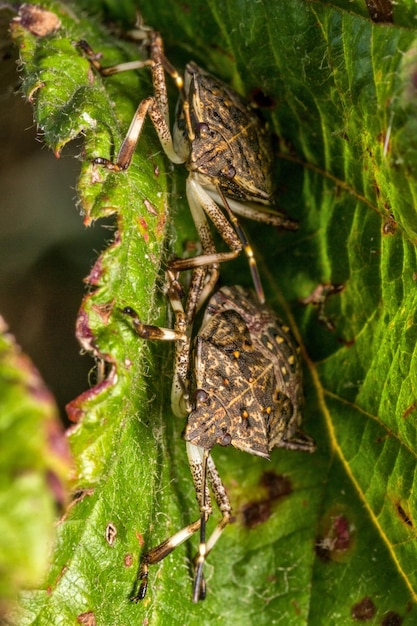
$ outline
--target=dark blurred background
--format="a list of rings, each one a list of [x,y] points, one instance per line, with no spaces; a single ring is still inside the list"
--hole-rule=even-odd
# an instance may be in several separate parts
[[[86,229],[76,204],[75,187],[80,165],[73,155],[80,153],[80,145],[73,144],[65,148],[59,161],[45,145],[33,122],[32,110],[19,91],[19,78],[17,70],[17,51],[9,42],[7,27],[11,15],[9,11],[0,11],[0,311],[17,341],[39,369],[46,383],[55,396],[61,413],[65,420],[65,404],[88,387],[88,374],[94,363],[90,357],[80,355],[80,349],[74,335],[76,315],[86,288],[83,281],[110,234],[99,224]]]

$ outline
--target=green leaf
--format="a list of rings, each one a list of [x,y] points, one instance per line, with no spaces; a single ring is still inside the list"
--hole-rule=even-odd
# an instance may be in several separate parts
[[[95,619],[97,624],[236,622],[240,624],[351,624],[365,616],[370,624],[416,623],[416,499],[414,489],[416,434],[416,214],[414,206],[417,167],[415,31],[410,27],[417,15],[414,2],[395,4],[391,23],[373,23],[364,4],[347,2],[252,2],[190,1],[183,12],[173,0],[159,3],[144,0],[139,4],[146,22],[164,34],[167,56],[180,68],[191,58],[256,100],[270,103],[265,114],[279,139],[276,162],[277,203],[301,223],[298,233],[280,233],[261,225],[245,224],[256,251],[269,301],[290,321],[303,348],[306,373],[305,430],[316,438],[318,449],[312,457],[277,449],[270,463],[226,448],[213,453],[229,493],[236,517],[207,562],[208,595],[205,603],[191,604],[190,560],[196,545],[184,545],[151,570],[148,597],[136,606],[129,601],[143,544],[150,548],[198,516],[181,436],[182,422],[171,417],[169,395],[172,355],[167,345],[147,345],[135,337],[119,309],[131,304],[147,322],[164,323],[165,300],[160,296],[165,240],[180,253],[184,239],[192,238],[184,192],[184,174],[165,161],[151,124],[147,123],[131,168],[123,174],[108,173],[91,166],[93,156],[108,156],[118,148],[139,100],[152,92],[147,70],[103,79],[93,73],[74,42],[86,38],[107,64],[138,57],[136,47],[106,30],[102,22],[79,11],[78,6],[128,29],[135,3],[87,2],[67,6],[53,1],[43,3],[60,16],[61,28],[45,37],[35,37],[21,24],[13,29],[21,47],[24,91],[33,96],[36,119],[47,142],[57,152],[81,131],[86,137],[79,191],[86,223],[110,213],[117,214],[117,234],[88,277],[91,288],[81,307],[77,333],[84,347],[109,364],[102,379],[69,407],[70,416],[79,420],[70,435],[76,460],[79,497],[58,528],[57,547],[44,589],[26,594],[24,624],[75,623]],[[251,284],[245,260],[223,266],[222,281]],[[286,476],[286,496],[276,497],[265,477],[279,484]],[[340,284],[345,289],[325,299],[326,286]],[[111,546],[105,539],[110,523],[118,532]]]
[[[53,537],[53,523],[56,513],[56,506],[65,504],[66,478],[69,468],[69,455],[54,401],[30,360],[19,348],[5,326],[4,320],[0,317],[0,422],[1,444],[0,467],[0,550],[2,557],[0,575],[1,603],[0,618],[4,617],[5,608],[11,609],[19,591],[24,586],[35,586],[44,577],[48,566],[48,553],[51,548]]]

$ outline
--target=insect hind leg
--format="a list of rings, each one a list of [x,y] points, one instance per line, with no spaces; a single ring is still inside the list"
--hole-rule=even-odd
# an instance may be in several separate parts
[[[204,599],[206,594],[206,585],[203,573],[203,569],[206,558],[217,542],[225,527],[231,522],[231,508],[228,496],[209,450],[204,449],[187,441],[187,452],[189,459],[191,471],[200,508],[200,540],[198,552],[194,560],[194,570],[193,603]],[[206,541],[206,524],[212,510],[208,488],[209,484],[217,505],[221,513],[222,517]]]
[[[148,576],[149,566],[158,563],[170,554],[176,547],[180,545],[192,536],[200,527],[200,518],[182,529],[169,538],[147,552],[142,559],[134,591],[131,597],[132,602],[137,602],[144,599],[148,588]]]

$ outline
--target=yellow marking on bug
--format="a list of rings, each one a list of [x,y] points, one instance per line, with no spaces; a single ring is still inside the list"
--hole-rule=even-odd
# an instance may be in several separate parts
[[[172,75],[172,77],[178,89],[180,90],[183,88],[184,84],[183,78],[177,73],[179,72],[174,72]]]

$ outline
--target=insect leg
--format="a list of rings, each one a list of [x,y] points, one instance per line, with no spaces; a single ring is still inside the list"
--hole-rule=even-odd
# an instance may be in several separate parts
[[[217,206],[201,186],[189,177],[186,184],[187,197],[194,222],[202,248],[202,254],[196,257],[184,259],[177,259],[170,264],[171,269],[178,272],[201,267],[205,268],[205,277],[203,286],[199,295],[197,304],[194,310],[195,314],[213,290],[218,279],[219,273],[219,263],[233,259],[238,255],[241,249],[240,243],[237,239],[237,246],[229,252],[220,253],[216,251],[214,242],[206,216],[207,214],[226,242],[236,238],[233,228]]]
[[[184,157],[178,156],[174,149],[171,134],[163,113],[160,109],[158,100],[152,96],[149,97],[141,101],[138,106],[129,128],[120,148],[115,162],[99,156],[92,161],[96,164],[103,165],[108,169],[114,171],[121,171],[125,170],[129,167],[138,142],[142,131],[143,125],[148,114],[154,126],[163,149],[169,159],[174,163],[184,163]],[[154,71],[155,66],[151,67]]]
[[[243,249],[248,259],[256,292],[261,304],[265,301],[264,294],[254,255],[245,233],[229,206],[228,202],[219,188],[217,192],[228,214],[230,222],[225,216],[216,203],[201,185],[189,177],[187,181],[187,197],[194,221],[203,249],[203,254],[191,259],[180,259],[173,262],[170,266],[179,271],[193,267],[208,266],[209,277],[201,298],[200,305],[214,288],[219,272],[219,263],[236,258],[239,252]],[[224,241],[231,248],[230,252],[217,252],[206,217],[208,216]]]
[[[188,388],[188,375],[190,347],[190,338],[192,327],[188,322],[180,297],[180,286],[174,275],[168,270],[167,274],[168,284],[167,294],[175,316],[174,329],[155,326],[142,323],[136,311],[129,306],[122,309],[122,313],[132,318],[134,328],[138,335],[145,340],[175,341],[174,373],[171,392],[171,404],[174,414],[179,417],[184,417],[189,411]]]
[[[86,41],[82,40],[78,44],[88,58],[92,66],[103,76],[108,76],[125,71],[151,66],[152,80],[155,95],[147,98],[140,102],[116,158],[115,162],[103,157],[98,157],[92,161],[113,171],[122,171],[128,168],[130,164],[142,131],[143,125],[147,115],[150,117],[166,155],[174,163],[182,163],[186,160],[182,155],[178,155],[174,149],[172,137],[169,127],[169,109],[165,74],[165,70],[171,75],[180,91],[183,87],[183,80],[175,69],[164,56],[162,40],[159,34],[153,31],[148,32],[144,31],[149,40],[150,59],[133,61],[104,68],[99,61],[100,55],[95,53]]]
[[[255,289],[258,299],[261,304],[265,304],[265,297],[255,257],[252,248],[246,235],[236,216],[232,211],[227,200],[220,187],[218,185],[217,188],[219,195],[222,200],[223,205],[228,214],[230,220],[233,225],[240,242],[248,261]]]
[[[207,467],[208,479],[216,502],[222,514],[222,518],[215,528],[207,541],[206,556],[212,549],[218,540],[225,527],[230,523],[231,517],[231,508],[228,496],[222,481],[213,460],[211,456],[209,456],[207,462]]]
[[[149,566],[158,563],[171,553],[175,548],[190,538],[196,532],[201,528],[200,541],[200,553],[203,552],[205,544],[201,539],[205,533],[205,524],[212,511],[211,502],[206,479],[207,467],[206,462],[209,456],[209,452],[187,442],[187,450],[191,472],[200,509],[200,518],[182,529],[169,538],[147,552],[142,559],[138,575],[137,582],[138,587],[133,594],[131,598],[134,602],[144,599],[147,591]],[[204,555],[202,555],[201,564],[199,568],[199,585],[198,589],[205,588],[204,579],[202,582],[202,566],[204,562]],[[201,597],[199,592],[197,600]]]
[[[104,66],[100,63],[101,53],[95,53],[89,44],[86,40],[81,40],[76,43],[76,46],[80,48],[92,66],[97,71],[103,76],[108,76],[127,71],[136,70],[152,64],[151,59],[143,60],[138,60],[117,64],[113,66]]]
[[[192,320],[189,322],[181,301],[181,296],[182,290],[175,274],[168,270],[167,275],[168,287],[167,294],[175,316],[174,330],[180,338],[176,343],[175,347],[174,370],[171,392],[171,406],[174,414],[178,417],[184,417],[190,410],[189,404],[188,387],[188,376],[190,349],[190,340],[192,328]]]
[[[241,202],[228,196],[227,201],[231,210],[239,216],[267,224],[287,230],[294,231],[298,230],[299,226],[298,222],[288,217],[284,214],[267,206],[262,206],[252,202]],[[213,190],[208,189],[207,192],[214,200],[217,199],[218,192]]]
[[[143,324],[140,320],[135,310],[130,307],[126,307],[120,312],[132,318],[134,329],[140,337],[147,340],[178,341],[183,341],[185,338],[183,332],[177,329],[164,328],[151,325]]]
[[[187,441],[187,450],[191,471],[200,508],[200,540],[198,552],[194,560],[195,569],[193,591],[193,603],[205,598],[206,588],[203,572],[203,566],[208,555],[220,537],[225,527],[230,523],[231,515],[231,506],[225,489],[210,453],[210,451]],[[212,511],[211,502],[207,485],[211,487],[213,494],[222,516],[208,540],[206,540],[206,523]]]
[[[185,527],[163,542],[145,554],[142,560],[137,579],[136,585],[138,585],[137,590],[135,590],[131,597],[132,601],[137,602],[144,599],[147,591],[148,583],[148,576],[149,566],[158,563],[171,553],[174,549],[188,539],[199,529],[201,520],[199,519]]]
[[[205,539],[206,523],[212,511],[210,495],[208,490],[207,473],[207,462],[210,454],[210,450],[206,450],[187,441],[186,446],[189,463],[200,511],[200,535],[199,550],[197,555],[194,560],[195,570],[194,574],[193,595],[193,602],[197,602],[205,597],[205,583],[203,573],[203,569],[206,553],[206,543]]]

